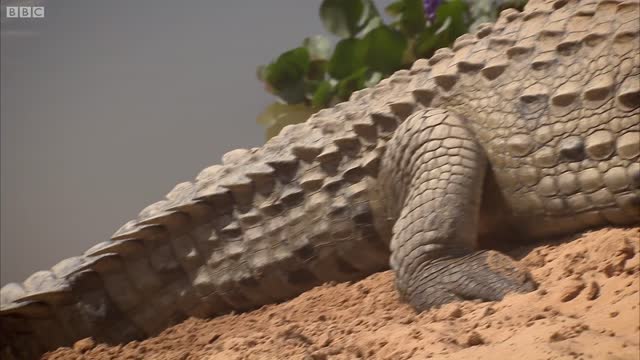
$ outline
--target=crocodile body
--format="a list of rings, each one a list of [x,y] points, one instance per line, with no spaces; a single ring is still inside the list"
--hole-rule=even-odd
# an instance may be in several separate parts
[[[639,5],[638,1],[534,0],[521,12],[506,9],[495,24],[484,24],[474,33],[459,37],[451,49],[439,49],[430,60],[418,60],[410,70],[401,70],[374,87],[354,93],[350,100],[314,114],[306,123],[289,126],[260,148],[235,150],[224,155],[223,162],[203,170],[193,182],[180,183],[163,200],[148,207],[114,234],[113,239],[97,244],[82,255],[62,261],[49,271],[38,271],[21,284],[9,284],[2,288],[0,313],[2,358],[33,358],[46,351],[91,335],[98,341],[116,343],[150,336],[189,316],[207,317],[234,311],[244,311],[288,299],[324,282],[355,280],[392,266],[400,293],[417,311],[462,298],[501,299],[508,291],[530,291],[536,287],[528,273],[499,252],[479,248],[497,239],[511,241],[534,240],[600,226],[634,226],[640,224],[640,105]]]

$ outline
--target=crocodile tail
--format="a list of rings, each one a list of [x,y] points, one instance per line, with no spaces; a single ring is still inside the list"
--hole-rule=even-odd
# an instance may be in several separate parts
[[[195,203],[187,210],[172,209],[193,192],[193,184],[183,182],[167,195],[166,199],[143,210],[137,220],[127,223],[114,236],[115,240],[101,242],[88,250],[82,255],[63,260],[49,270],[36,272],[21,284],[9,283],[0,290],[0,349],[3,358],[27,359],[36,357],[48,350],[71,344],[76,340],[90,336],[107,343],[116,343],[142,338],[155,333],[169,325],[195,313],[195,295],[184,270],[185,262],[189,257],[182,253],[170,239],[185,233],[198,222],[203,221],[211,207]]]
[[[412,70],[401,70],[372,88],[355,92],[348,101],[314,114],[305,124],[290,125],[260,148],[234,150],[224,155],[222,164],[204,169],[193,182],[180,183],[162,200],[143,209],[136,219],[125,224],[108,240],[95,245],[82,255],[63,260],[49,270],[36,272],[24,282],[7,284],[0,291],[0,353],[3,358],[28,359],[86,337],[92,337],[98,342],[119,343],[148,337],[190,316],[207,317],[234,311],[243,311],[287,299],[323,282],[352,280],[388,267],[388,241],[390,224],[386,217],[372,213],[371,207],[382,208],[381,203],[373,204],[370,183],[377,178],[379,161],[391,136],[400,123],[421,106],[412,95]]]

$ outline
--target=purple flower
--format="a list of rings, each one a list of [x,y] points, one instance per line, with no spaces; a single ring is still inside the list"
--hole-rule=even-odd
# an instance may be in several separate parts
[[[441,4],[442,0],[423,0],[425,16],[429,21],[433,21],[435,19],[436,11],[439,5]]]

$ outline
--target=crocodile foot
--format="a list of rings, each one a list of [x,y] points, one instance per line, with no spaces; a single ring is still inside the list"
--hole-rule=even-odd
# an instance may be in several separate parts
[[[454,113],[439,109],[427,109],[415,113],[399,127],[390,142],[382,162],[381,183],[383,191],[399,198],[398,207],[389,209],[392,218],[396,218],[391,241],[391,267],[396,271],[396,284],[401,294],[418,310],[457,300],[478,298],[485,300],[498,300],[510,291],[529,291],[535,289],[535,285],[527,271],[507,256],[495,251],[477,251],[482,195],[489,161],[466,124],[466,120]],[[400,172],[391,170],[400,166]]]
[[[522,266],[509,257],[497,251],[489,250],[473,252],[461,256],[440,258],[423,263],[420,272],[403,281],[399,279],[397,285],[406,300],[418,311],[422,311],[431,307],[455,301],[471,299],[480,299],[486,301],[493,301],[502,299],[507,293],[516,292],[528,292],[536,289],[537,285],[526,268]]]

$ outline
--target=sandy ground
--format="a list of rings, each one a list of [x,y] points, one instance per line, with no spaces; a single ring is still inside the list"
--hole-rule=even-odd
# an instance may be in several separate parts
[[[640,228],[630,229],[604,229],[561,241],[516,249],[509,253],[529,268],[540,287],[533,293],[510,295],[500,302],[458,302],[417,315],[401,302],[393,286],[393,274],[389,272],[379,273],[353,284],[328,284],[314,289],[288,302],[264,307],[250,313],[224,316],[208,320],[190,319],[148,340],[112,347],[95,343],[90,339],[81,340],[71,348],[64,348],[45,355],[42,359],[203,359],[207,360],[228,359],[511,359],[527,360],[540,359],[640,359]]]

